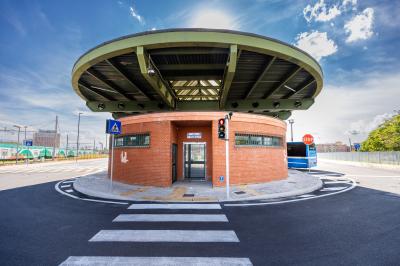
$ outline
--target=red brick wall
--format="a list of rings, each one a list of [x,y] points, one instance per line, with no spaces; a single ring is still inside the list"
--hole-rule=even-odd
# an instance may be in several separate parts
[[[172,179],[171,167],[172,157],[171,143],[178,143],[178,167],[177,171],[178,179],[183,179],[183,142],[207,142],[207,176],[212,177],[213,185],[218,186],[225,185],[225,181],[219,182],[219,176],[225,176],[225,141],[218,139],[217,132],[217,120],[226,114],[222,112],[192,112],[188,113],[177,112],[173,113],[152,114],[128,117],[121,119],[123,125],[122,134],[128,134],[150,132],[150,148],[135,148],[131,147],[115,148],[114,180],[126,183],[159,186],[170,186]],[[230,184],[261,183],[286,178],[288,173],[287,169],[285,136],[286,132],[286,124],[279,120],[257,115],[235,113],[230,124]],[[282,136],[285,145],[279,148],[271,147],[236,147],[234,141],[234,132]],[[202,132],[203,139],[186,139],[187,132]],[[121,163],[121,152],[127,152],[128,164]],[[185,126],[188,119],[193,122]],[[212,126],[206,126],[209,121]],[[197,120],[200,125],[195,125]]]
[[[147,133],[145,132],[150,132],[150,148],[121,147],[119,148],[114,148],[114,179],[124,183],[157,186],[170,186],[172,182],[171,165],[171,138],[170,121],[156,121],[134,124],[122,125],[122,134]],[[128,163],[121,163],[121,152],[126,152],[127,154]]]

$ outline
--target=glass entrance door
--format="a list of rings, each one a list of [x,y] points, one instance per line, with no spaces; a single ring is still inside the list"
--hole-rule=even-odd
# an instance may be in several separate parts
[[[194,179],[205,179],[206,162],[205,153],[205,149],[206,145],[203,143],[184,143],[184,172],[185,178]]]

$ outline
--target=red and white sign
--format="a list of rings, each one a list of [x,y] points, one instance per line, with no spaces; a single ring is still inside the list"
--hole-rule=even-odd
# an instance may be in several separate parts
[[[304,144],[309,145],[313,144],[314,143],[314,139],[312,135],[310,134],[305,134],[302,139]]]

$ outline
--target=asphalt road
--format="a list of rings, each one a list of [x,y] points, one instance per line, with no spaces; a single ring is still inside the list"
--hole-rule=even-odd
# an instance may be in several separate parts
[[[192,210],[170,209],[127,209],[127,206],[77,200],[58,193],[54,188],[55,182],[0,191],[0,265],[58,265],[73,256],[166,257],[213,257],[248,258],[255,265],[399,265],[400,257],[400,195],[385,191],[363,187],[359,187],[344,193],[326,197],[296,202],[274,205],[239,207],[227,207],[222,204],[220,209],[196,209]],[[89,241],[102,230],[200,230],[199,236],[207,237],[207,230],[233,231],[239,242],[137,242]],[[229,222],[112,222],[120,214],[212,214],[225,215]],[[336,165],[326,165],[326,170],[330,167],[341,168]],[[163,231],[162,236],[168,237],[167,232]],[[389,175],[386,171],[383,176]]]

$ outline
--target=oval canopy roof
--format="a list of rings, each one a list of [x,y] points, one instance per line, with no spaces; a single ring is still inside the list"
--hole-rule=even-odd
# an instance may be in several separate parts
[[[314,99],[320,92],[323,85],[323,76],[321,67],[310,55],[295,47],[277,40],[254,34],[227,30],[203,29],[170,29],[168,30],[150,31],[126,36],[101,44],[81,56],[75,64],[72,73],[72,85],[77,94],[84,99],[91,110],[97,112],[112,112],[115,117],[135,114],[170,111],[214,111],[221,110],[256,113],[287,119],[293,110],[307,109],[314,103]]]

